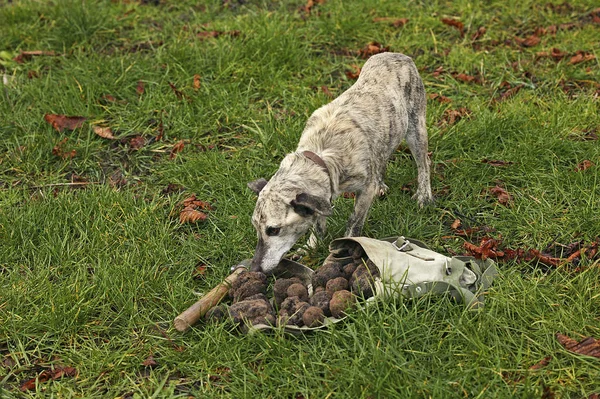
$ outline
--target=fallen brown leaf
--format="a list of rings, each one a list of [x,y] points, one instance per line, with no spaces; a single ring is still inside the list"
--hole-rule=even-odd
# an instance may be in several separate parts
[[[130,139],[128,143],[131,150],[138,150],[144,147],[146,143],[146,138],[140,135],[139,135]]]
[[[483,37],[486,32],[487,31],[485,27],[482,26],[478,28],[478,29],[471,37],[471,39],[473,42],[478,40],[482,37]]]
[[[498,185],[495,186],[488,189],[489,193],[496,197],[499,203],[505,206],[509,206],[512,202],[512,196],[502,187]]]
[[[149,355],[142,363],[142,366],[152,368],[153,368],[159,365],[158,364],[154,358],[153,355]]]
[[[537,363],[528,368],[530,369],[528,370],[537,370],[542,368],[548,365],[551,360],[552,360],[552,356],[548,356],[544,358]]]
[[[72,367],[57,366],[53,369],[43,370],[39,375],[26,381],[22,383],[20,387],[20,391],[24,392],[30,390],[34,390],[36,387],[36,383],[39,384],[44,383],[50,380],[55,380],[59,379],[63,377],[74,377],[78,374],[76,369]]]
[[[555,61],[559,61],[566,57],[567,53],[564,52],[557,48],[552,48],[550,52],[540,52],[536,53],[536,57],[539,58],[549,57],[555,60]]]
[[[348,79],[354,80],[358,79],[359,75],[360,75],[361,69],[358,65],[352,63],[351,68],[354,70],[350,71],[346,71],[345,74],[346,75]]]
[[[580,163],[579,163],[575,169],[576,172],[579,172],[584,171],[595,165],[594,163],[589,160],[585,160]]]
[[[327,86],[323,85],[321,87],[321,91],[328,97],[333,100],[334,96],[331,92]]]
[[[204,264],[198,264],[194,270],[192,278],[196,279],[200,279],[201,278],[205,275],[207,268],[208,267]]]
[[[578,50],[575,55],[571,58],[568,64],[573,65],[592,60],[593,60],[597,57],[594,54],[590,54],[590,53],[579,50]]]
[[[442,18],[440,21],[446,25],[453,27],[459,30],[461,38],[462,37],[464,37],[464,24],[461,22],[457,20],[448,18]]]
[[[492,160],[484,158],[481,162],[484,163],[491,165],[491,166],[500,167],[512,165],[515,163],[511,161],[497,160]]]
[[[515,37],[515,41],[521,45],[523,47],[533,47],[539,44],[541,40],[542,39],[538,36],[534,34],[524,39],[523,38]]]
[[[364,47],[364,48],[358,51],[358,55],[362,58],[366,59],[373,55],[381,53],[390,51],[390,47],[383,47],[382,43],[377,42],[373,41],[369,43]]]
[[[310,15],[313,10],[313,9],[317,4],[321,4],[325,3],[325,0],[307,0],[307,4],[301,7],[300,10],[300,11],[305,13],[308,15]]]
[[[170,152],[169,159],[174,159],[177,155],[177,153],[181,152],[183,149],[185,145],[185,144],[184,140],[180,140],[173,146]]]
[[[68,140],[67,136],[65,138],[55,145],[52,150],[52,154],[63,159],[72,159],[76,154],[76,150],[64,151],[63,146]]]
[[[21,51],[18,55],[13,58],[14,61],[20,64],[24,63],[25,61],[29,60],[35,56],[54,56],[57,54],[53,51],[33,50],[35,51]]]
[[[447,109],[444,113],[443,117],[438,123],[439,126],[444,125],[453,125],[464,117],[471,115],[471,111],[464,107],[459,108],[461,109]]]
[[[393,26],[397,28],[402,27],[408,23],[410,19],[404,18],[384,17],[375,17],[377,18],[373,18],[373,22],[386,22]]]
[[[194,194],[189,197],[183,200],[182,203],[185,208],[193,209],[197,209],[198,208],[204,210],[213,210],[213,207],[208,202],[197,199],[196,195]]]
[[[116,138],[113,133],[111,128],[109,127],[104,127],[93,125],[92,127],[95,134],[101,137],[106,139],[115,140]]]
[[[597,340],[591,337],[584,338],[583,340],[579,342],[564,335],[557,332],[556,338],[561,345],[567,350],[573,353],[600,358],[600,340]]]
[[[176,96],[179,100],[186,99],[189,101],[190,99],[188,96],[178,89],[176,87],[173,83],[169,82],[168,83],[169,85]]]
[[[454,230],[458,229],[462,224],[460,219],[456,218],[452,224],[451,223],[451,228]]]
[[[427,96],[427,98],[438,101],[438,102],[443,103],[449,103],[453,101],[448,97],[442,95],[438,93],[428,93]]]
[[[144,95],[145,87],[145,83],[141,80],[140,79],[137,83],[136,90],[137,93],[140,97],[143,93]]]
[[[231,37],[235,37],[239,36],[241,32],[239,30],[225,31],[219,31],[214,30],[210,31],[201,31],[197,33],[196,34],[197,37],[201,39],[210,38],[215,38],[226,35]]]
[[[179,218],[181,223],[195,223],[199,221],[203,221],[208,217],[205,213],[198,211],[194,209],[189,209],[185,208],[180,214]]]
[[[61,132],[65,129],[70,130],[74,130],[83,126],[84,122],[88,119],[86,117],[76,116],[68,116],[60,114],[45,114],[44,118],[47,122],[51,124],[54,129]]]
[[[193,79],[193,87],[196,91],[200,88],[201,84],[201,78],[199,74],[194,74]]]
[[[493,238],[489,237],[485,237],[481,239],[479,246],[473,244],[465,241],[463,244],[463,248],[464,248],[473,256],[478,259],[486,259],[491,258],[495,259],[504,257],[504,252],[498,249],[499,241]]]
[[[468,75],[464,73],[456,73],[458,74],[453,74],[453,77],[457,80],[468,83],[469,83],[479,80],[474,76]]]

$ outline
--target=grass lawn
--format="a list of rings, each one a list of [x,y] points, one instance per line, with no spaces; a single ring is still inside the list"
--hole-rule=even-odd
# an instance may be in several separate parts
[[[600,12],[595,1],[444,1],[410,2],[374,0],[302,0],[0,1],[0,378],[0,397],[169,398],[598,398],[600,394],[600,358],[568,350],[556,337],[557,332],[575,340],[600,339],[600,40]],[[417,174],[412,158],[402,146],[390,161],[386,180],[390,193],[372,206],[363,234],[370,237],[401,235],[418,238],[444,254],[483,253],[497,258],[500,274],[487,295],[485,310],[473,313],[443,297],[380,302],[323,331],[303,336],[272,334],[240,335],[230,324],[200,324],[182,335],[171,326],[174,317],[229,274],[229,266],[252,256],[257,238],[250,221],[255,199],[245,183],[274,173],[285,153],[293,151],[308,115],[350,86],[368,55],[387,49],[413,56],[429,94],[427,117],[436,204],[421,210],[412,199]],[[315,267],[326,257],[328,241],[343,234],[353,200],[339,197],[325,237],[306,264]],[[204,222],[181,223],[182,200],[193,195],[211,205]],[[53,115],[79,116],[80,120],[53,120]]]

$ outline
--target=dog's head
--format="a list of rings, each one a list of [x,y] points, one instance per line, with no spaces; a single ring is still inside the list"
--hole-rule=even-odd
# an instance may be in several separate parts
[[[249,188],[259,195],[252,218],[252,223],[257,232],[258,242],[251,266],[252,271],[261,271],[268,274],[277,266],[284,255],[315,223],[317,217],[330,215],[331,211],[331,204],[326,200],[307,193],[297,188],[283,187],[275,183],[271,184],[263,178],[248,184]]]

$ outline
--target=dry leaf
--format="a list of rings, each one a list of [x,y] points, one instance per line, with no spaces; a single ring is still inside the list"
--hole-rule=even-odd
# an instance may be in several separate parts
[[[490,237],[484,237],[481,241],[479,246],[466,242],[463,243],[463,247],[473,256],[478,259],[482,259],[484,260],[488,258],[500,258],[504,257],[504,252],[498,248],[499,241]]]
[[[548,356],[544,358],[537,363],[528,368],[530,369],[528,370],[537,370],[542,368],[548,365],[551,360],[552,360],[552,356]]]
[[[375,55],[381,53],[390,51],[389,47],[383,47],[381,43],[372,41],[373,42],[368,43],[364,48],[358,51],[358,55],[362,58],[366,59],[373,55]]]
[[[92,127],[95,134],[96,134],[101,137],[107,139],[114,140],[117,138],[115,137],[114,137],[113,133],[110,127],[102,127],[94,125]]]
[[[577,172],[585,171],[586,170],[595,165],[594,163],[588,160],[584,160],[584,161],[578,164],[575,170]]]
[[[533,35],[530,36],[524,39],[517,37],[515,37],[515,41],[516,41],[523,47],[531,47],[535,46],[539,44],[541,40],[539,36]]]
[[[453,74],[454,78],[457,80],[468,83],[475,81],[477,81],[477,78],[473,76],[462,73],[457,73],[459,74]]]
[[[402,27],[408,23],[410,21],[406,18],[402,18],[384,17],[375,17],[377,18],[373,18],[373,22],[387,22],[391,24],[393,26],[397,28]]]
[[[454,230],[458,229],[461,225],[462,224],[460,219],[456,218],[452,224],[451,223],[451,228]]]
[[[178,90],[174,84],[170,82],[168,82],[169,85],[178,99],[181,100],[185,98],[189,100],[190,100],[188,96],[183,93],[182,91]]]
[[[185,208],[193,209],[197,209],[198,208],[204,210],[213,210],[213,207],[208,202],[197,199],[196,195],[194,194],[189,197],[183,200],[182,203]]]
[[[143,81],[141,80],[140,79],[137,83],[136,90],[137,94],[140,96],[144,93],[145,89],[145,85]]]
[[[477,31],[471,36],[471,40],[474,41],[476,41],[480,39],[486,32],[486,28],[482,26],[483,27],[479,27]]]
[[[334,96],[331,92],[327,86],[323,85],[322,87],[321,85],[321,91],[328,97],[332,99],[334,98]]]
[[[597,57],[593,54],[579,50],[578,50],[574,56],[570,59],[569,64],[573,65],[588,61],[593,60]]]
[[[203,221],[208,217],[205,213],[192,209],[185,208],[180,214],[180,222],[183,223],[195,223],[199,221]]]
[[[437,93],[428,93],[427,96],[427,98],[438,101],[438,102],[443,103],[449,103],[453,101],[450,98]]]
[[[201,84],[201,78],[199,74],[194,74],[193,79],[193,86],[194,90],[198,90],[200,88]]]
[[[515,163],[511,161],[495,160],[484,159],[480,162],[485,163],[491,165],[491,166],[500,167],[512,165]]]
[[[13,60],[20,64],[24,63],[26,60],[30,60],[33,56],[54,56],[56,55],[54,51],[49,51],[36,50],[32,51],[21,51],[17,56],[13,58]]]
[[[509,206],[512,202],[512,198],[510,194],[503,188],[498,185],[494,187],[489,188],[489,193],[496,197],[499,203],[505,206]]]
[[[447,25],[455,28],[459,30],[461,38],[462,37],[464,37],[464,24],[460,21],[448,18],[443,18],[442,17],[441,22]]]
[[[567,350],[573,353],[600,358],[600,340],[597,340],[591,337],[588,337],[579,342],[564,335],[557,332],[556,337],[560,344]]]
[[[346,71],[345,74],[346,75],[348,79],[354,80],[358,79],[359,75],[360,75],[361,69],[358,65],[352,63],[351,68],[354,70],[350,71]]]
[[[59,157],[63,159],[72,159],[76,154],[76,150],[66,151],[63,149],[63,145],[68,141],[67,137],[63,138],[59,143],[54,146],[52,150],[52,154]]]
[[[464,117],[470,115],[471,111],[465,107],[461,107],[461,108],[457,110],[453,109],[447,109],[444,113],[442,119],[438,123],[439,126],[446,125],[453,125]]]
[[[144,147],[146,143],[146,139],[142,136],[139,135],[134,137],[129,140],[129,147],[133,150],[138,150]]]
[[[170,152],[169,159],[174,159],[178,153],[182,151],[185,145],[185,144],[184,140],[180,140],[173,146]]]
[[[36,387],[36,382],[39,384],[44,383],[50,380],[55,380],[59,379],[63,377],[74,377],[78,374],[76,369],[72,367],[57,366],[53,369],[43,370],[37,377],[28,380],[21,384],[20,391],[24,392],[30,390],[34,390]]]
[[[65,129],[69,130],[73,130],[77,128],[82,127],[87,118],[79,116],[68,116],[60,114],[45,114],[44,118],[47,122],[51,124],[54,129],[61,132]]]
[[[154,367],[158,366],[158,364],[152,355],[148,356],[142,363],[142,365],[145,367],[155,368]]]

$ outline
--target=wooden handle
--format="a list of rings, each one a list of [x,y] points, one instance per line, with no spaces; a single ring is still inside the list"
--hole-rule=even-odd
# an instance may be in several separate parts
[[[194,324],[212,308],[220,303],[229,290],[232,284],[242,272],[247,271],[244,267],[237,267],[225,280],[215,287],[199,300],[174,319],[174,326],[178,331],[183,332],[190,328]]]

